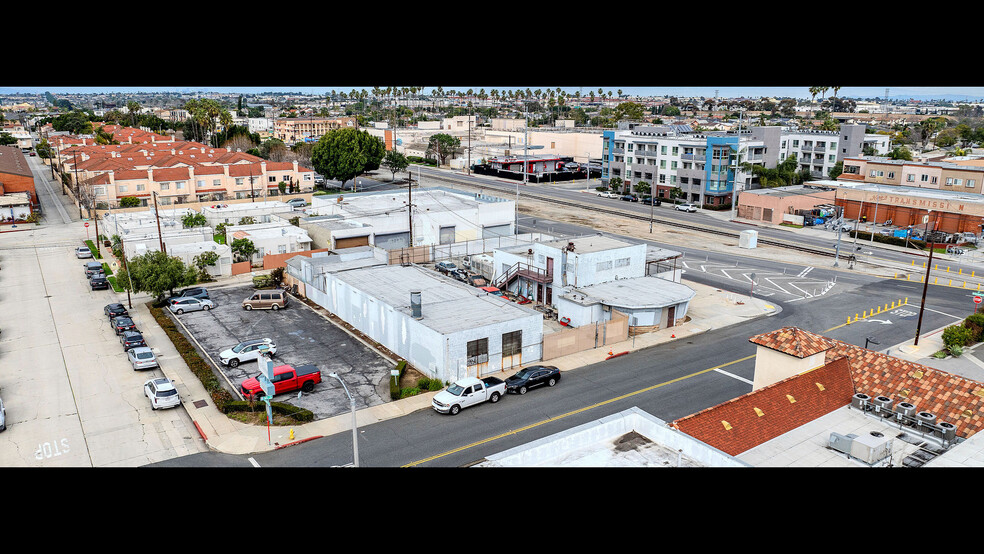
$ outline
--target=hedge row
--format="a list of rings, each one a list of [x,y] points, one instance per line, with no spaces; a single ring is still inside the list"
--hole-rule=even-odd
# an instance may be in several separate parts
[[[291,405],[286,403],[276,402],[270,402],[272,412],[290,417],[296,421],[303,423],[314,421],[314,414],[309,410]],[[225,403],[222,409],[223,413],[254,411],[257,405],[264,405],[262,401],[250,403],[249,401],[232,400]]]
[[[176,324],[164,313],[162,308],[154,306],[153,302],[148,302],[147,305],[152,315],[160,327],[164,330],[187,365],[200,381],[210,395],[215,406],[224,413],[226,405],[233,401],[233,396],[221,386],[220,381],[213,372],[211,367],[203,360],[190,342],[178,329]]]

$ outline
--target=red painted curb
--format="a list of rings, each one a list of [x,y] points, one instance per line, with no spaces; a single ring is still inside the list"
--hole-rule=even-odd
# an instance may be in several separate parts
[[[322,436],[314,436],[302,439],[281,445],[276,446],[274,450],[280,449],[299,444],[315,439],[322,438]]]
[[[203,440],[207,441],[207,438],[205,434],[197,422],[193,420],[193,422],[201,436],[202,436]]]
[[[625,355],[629,353],[628,351],[627,351],[619,353],[615,354],[614,354],[610,356],[606,357],[606,360],[609,360],[613,358]]]

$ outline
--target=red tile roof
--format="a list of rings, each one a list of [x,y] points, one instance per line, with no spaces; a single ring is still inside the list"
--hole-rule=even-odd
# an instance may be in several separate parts
[[[802,330],[796,327],[785,327],[775,331],[751,337],[750,342],[797,357],[804,358],[828,350],[837,344],[833,341],[822,336]]]
[[[671,426],[697,439],[730,455],[737,455],[850,403],[854,390],[850,369],[850,361],[846,358],[840,358],[814,370],[782,380],[729,401],[674,421]]]

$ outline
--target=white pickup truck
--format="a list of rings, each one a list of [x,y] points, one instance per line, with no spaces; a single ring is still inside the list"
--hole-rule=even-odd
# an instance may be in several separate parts
[[[468,377],[457,381],[435,395],[432,401],[432,406],[437,412],[455,415],[462,409],[487,401],[494,403],[498,402],[506,392],[506,386],[503,380],[494,377],[480,378]]]

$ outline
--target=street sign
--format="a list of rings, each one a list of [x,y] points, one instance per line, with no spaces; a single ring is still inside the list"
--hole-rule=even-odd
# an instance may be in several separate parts
[[[84,225],[84,227],[87,227],[85,228],[89,227],[89,223],[87,222],[85,222]]]
[[[975,304],[981,304],[982,300],[982,297],[978,295],[975,295],[973,299]]]

